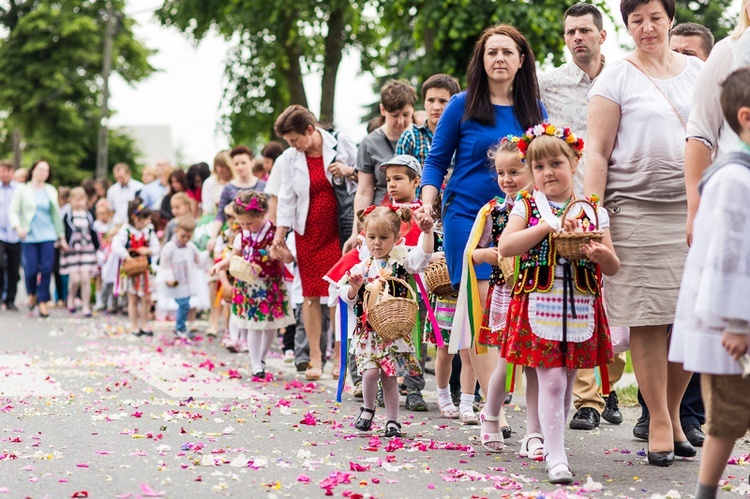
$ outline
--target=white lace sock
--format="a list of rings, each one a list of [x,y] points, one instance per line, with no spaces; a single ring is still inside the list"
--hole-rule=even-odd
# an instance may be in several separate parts
[[[249,354],[251,363],[251,367],[253,374],[257,373],[263,370],[262,363],[262,359],[263,351],[262,353],[263,335],[264,331],[258,330],[244,330],[249,332],[247,338]]]
[[[264,361],[275,339],[276,335],[276,330],[272,329],[267,329],[259,332],[262,336],[261,356],[261,360]]]
[[[460,413],[464,413],[469,412],[473,413],[474,394],[466,394],[462,393],[459,408]]]

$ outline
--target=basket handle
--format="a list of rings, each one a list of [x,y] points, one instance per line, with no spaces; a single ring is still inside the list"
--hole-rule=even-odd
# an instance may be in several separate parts
[[[561,219],[563,223],[570,210],[575,204],[580,203],[587,204],[593,209],[595,217],[595,223],[597,232],[599,229],[599,222],[598,211],[595,205],[586,199],[576,199],[571,202],[568,205],[564,210],[562,214]],[[562,224],[561,226],[561,233],[562,231]]]
[[[408,290],[412,300],[416,301],[417,299],[416,294],[412,287],[405,281],[399,278],[391,276],[381,276],[380,278],[387,281],[394,281],[406,287]],[[370,291],[366,289],[363,298],[363,304],[366,306],[369,302]],[[382,294],[388,294],[387,288],[383,290]],[[386,282],[386,287],[389,284]]]

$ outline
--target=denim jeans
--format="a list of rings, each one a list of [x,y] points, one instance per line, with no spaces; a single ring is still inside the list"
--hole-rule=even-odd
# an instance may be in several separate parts
[[[55,254],[54,241],[36,243],[22,243],[22,248],[24,268],[24,274],[27,292],[28,295],[37,297],[37,302],[48,302],[50,299],[50,283],[54,265],[54,256]],[[37,285],[37,280],[40,274],[42,275]]]
[[[190,308],[190,300],[189,296],[184,298],[178,298],[174,300],[177,302],[178,307],[176,315],[176,332],[186,332],[186,323],[188,315]]]

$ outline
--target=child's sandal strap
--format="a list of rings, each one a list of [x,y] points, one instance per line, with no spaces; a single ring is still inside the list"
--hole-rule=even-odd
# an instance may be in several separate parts
[[[363,406],[360,407],[361,412],[365,412],[374,415],[375,413],[375,409],[370,409]]]

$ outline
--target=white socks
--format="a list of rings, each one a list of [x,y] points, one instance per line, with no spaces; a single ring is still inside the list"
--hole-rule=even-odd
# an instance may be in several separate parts
[[[441,409],[449,406],[453,406],[453,403],[450,390],[450,386],[443,388],[437,388],[437,391],[439,406]]]
[[[474,393],[468,394],[461,393],[461,399],[459,409],[460,413],[464,413],[469,412],[473,413],[474,411],[473,407],[474,397]]]

